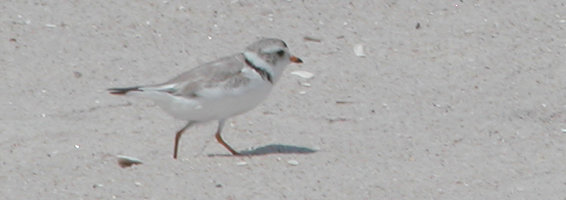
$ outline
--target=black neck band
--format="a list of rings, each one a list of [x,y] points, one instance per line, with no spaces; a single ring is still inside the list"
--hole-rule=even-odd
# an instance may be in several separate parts
[[[256,66],[252,63],[246,58],[245,59],[245,63],[257,72],[262,78],[263,79],[268,81],[273,84],[272,77],[267,71]]]

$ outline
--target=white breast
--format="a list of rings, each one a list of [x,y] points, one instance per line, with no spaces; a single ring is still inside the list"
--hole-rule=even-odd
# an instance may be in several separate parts
[[[160,107],[170,114],[179,119],[190,121],[206,121],[222,119],[241,114],[252,109],[261,103],[268,95],[271,90],[273,85],[267,81],[263,80],[256,72],[249,68],[245,68],[241,71],[250,78],[250,82],[239,87],[231,89],[225,89],[224,87],[212,88],[199,91],[199,97],[191,99],[169,95],[168,100],[162,101],[155,101]]]

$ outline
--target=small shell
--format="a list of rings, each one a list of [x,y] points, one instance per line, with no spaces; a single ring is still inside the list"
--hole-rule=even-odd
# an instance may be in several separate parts
[[[353,50],[355,55],[359,57],[364,57],[366,56],[364,50],[364,46],[361,44],[356,44],[355,46],[354,44]]]
[[[299,164],[299,162],[295,160],[288,160],[288,164],[294,166],[300,165]]]
[[[320,42],[322,41],[322,39],[315,37],[309,36],[305,36],[304,39],[305,41]]]
[[[142,164],[142,161],[136,158],[120,155],[117,156],[118,164],[123,168],[128,167],[132,167],[130,166],[134,165]]]
[[[292,72],[291,73],[291,74],[296,75],[303,78],[308,79],[310,79],[314,77],[314,74],[311,73],[306,71],[294,71]]]

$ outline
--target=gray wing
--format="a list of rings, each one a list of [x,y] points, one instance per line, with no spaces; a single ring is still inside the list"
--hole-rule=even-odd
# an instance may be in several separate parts
[[[146,91],[160,91],[170,93],[176,96],[194,97],[198,97],[198,92],[206,88],[222,86],[233,85],[227,83],[241,82],[246,78],[240,75],[240,74],[245,65],[243,53],[242,53],[231,56],[225,57],[209,63],[204,64],[185,72],[170,80],[164,83],[155,85],[140,87],[139,90]]]

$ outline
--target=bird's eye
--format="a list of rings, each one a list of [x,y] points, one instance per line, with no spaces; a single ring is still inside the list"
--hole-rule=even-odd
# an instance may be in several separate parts
[[[280,50],[276,52],[280,57],[284,55],[286,53],[282,50]]]

